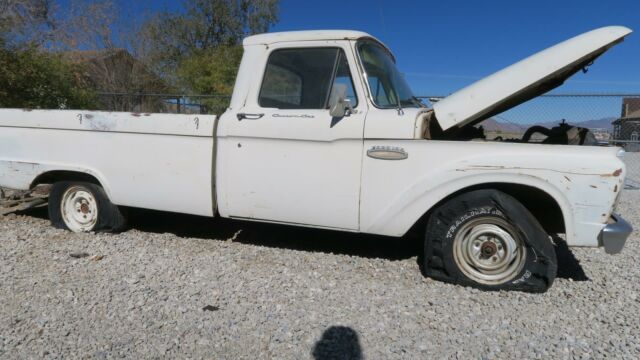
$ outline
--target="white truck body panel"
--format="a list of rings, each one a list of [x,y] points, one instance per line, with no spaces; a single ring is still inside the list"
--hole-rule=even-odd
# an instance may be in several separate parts
[[[621,41],[633,31],[623,26],[610,26],[587,32],[546,49],[470,85],[435,103],[433,107],[437,119],[443,130],[456,126],[460,127],[479,119],[485,118],[492,115],[494,111],[501,112],[520,103],[550,90],[562,84],[565,79],[586,66],[609,48]]]
[[[49,171],[74,171],[91,175],[100,181],[111,201],[118,205],[209,216],[213,215],[212,195],[213,133],[216,117],[203,115],[141,114],[87,111],[2,109],[0,113],[0,186],[18,189],[27,189],[38,176]]]

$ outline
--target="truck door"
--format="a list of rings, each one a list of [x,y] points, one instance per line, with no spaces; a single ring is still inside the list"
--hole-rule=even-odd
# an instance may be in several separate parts
[[[363,133],[367,107],[361,84],[351,75],[357,72],[349,41],[323,41],[319,47],[312,42],[280,44],[270,48],[265,54],[260,67],[254,70],[257,78],[243,107],[233,110],[235,117],[223,119],[218,137],[220,151],[218,168],[220,213],[224,216],[301,224],[332,228],[357,230],[359,226],[360,181],[362,165]],[[345,117],[332,117],[329,110],[330,98],[338,91],[344,93],[346,87],[346,96],[353,108]]]

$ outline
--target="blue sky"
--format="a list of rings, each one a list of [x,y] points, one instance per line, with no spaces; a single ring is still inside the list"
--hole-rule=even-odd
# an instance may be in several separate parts
[[[595,0],[554,0],[518,1],[496,0],[474,1],[336,0],[307,1],[281,0],[280,21],[272,31],[315,29],[352,29],[366,31],[379,38],[392,48],[398,59],[398,65],[405,74],[415,93],[421,95],[447,94],[544,48],[588,30],[607,25],[624,25],[637,30],[639,34],[633,34],[625,41],[598,60],[586,75],[580,73],[555,92],[566,93],[582,92],[627,93],[640,93],[640,0],[611,1]],[[167,9],[171,11],[180,11],[180,0],[117,0],[127,21],[135,21],[137,16],[147,10]]]
[[[447,94],[544,48],[588,30],[607,25],[623,25],[640,30],[640,1],[566,1],[560,0],[512,1],[405,1],[401,0],[341,1],[286,1],[282,2],[281,21],[275,30],[326,28],[352,28],[366,31],[378,37],[392,48],[398,59],[399,67],[406,75],[416,94]],[[640,36],[633,36],[596,62],[587,75],[578,75],[557,92],[640,92]]]

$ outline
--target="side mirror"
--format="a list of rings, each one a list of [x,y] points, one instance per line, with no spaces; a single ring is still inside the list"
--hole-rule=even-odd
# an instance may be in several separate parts
[[[342,84],[334,84],[330,97],[329,105],[330,107],[330,115],[335,118],[340,118],[352,114],[353,108],[349,99],[348,100],[346,95],[347,89],[346,85]]]

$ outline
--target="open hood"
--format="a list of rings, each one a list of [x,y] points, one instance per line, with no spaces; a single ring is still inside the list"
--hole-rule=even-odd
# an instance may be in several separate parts
[[[580,35],[553,46],[501,70],[466,87],[439,101],[433,105],[435,116],[443,130],[477,123],[494,115],[500,113],[547,92],[559,86],[568,78],[580,70],[588,66],[598,57],[623,39],[633,31],[623,26],[611,26],[597,29]]]

